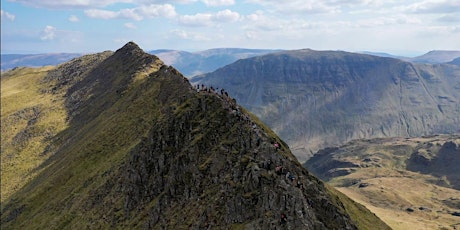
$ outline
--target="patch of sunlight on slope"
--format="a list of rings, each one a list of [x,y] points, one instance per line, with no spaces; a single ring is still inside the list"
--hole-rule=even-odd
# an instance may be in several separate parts
[[[139,83],[146,79],[150,74],[155,72],[159,70],[163,64],[163,62],[159,59],[156,60],[156,61],[145,67],[136,73],[133,79],[133,82],[134,84]]]
[[[458,197],[458,190],[422,183],[416,179],[400,177],[381,177],[361,181],[370,185],[361,189],[359,186],[345,187],[335,187],[340,191],[357,202],[363,204],[380,218],[393,229],[397,230],[414,229],[455,229],[454,226],[458,224],[458,217],[451,215],[450,213],[459,210],[452,207],[447,207],[443,204],[443,200],[447,200],[452,197]],[[412,212],[406,210],[409,208],[412,209]]]
[[[40,68],[19,68],[3,73],[1,79],[1,170],[1,201],[2,203],[9,199],[11,195],[17,191],[38,174],[42,169],[38,170],[38,166],[48,158],[51,154],[47,152],[47,147],[51,142],[52,137],[67,127],[66,119],[67,115],[62,95],[55,95],[48,93],[44,90],[47,86],[42,81],[48,71],[54,68],[49,66]]]

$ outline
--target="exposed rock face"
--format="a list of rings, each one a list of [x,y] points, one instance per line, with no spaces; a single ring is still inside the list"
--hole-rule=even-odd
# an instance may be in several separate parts
[[[294,154],[302,160],[308,159],[309,155],[321,148],[342,144],[349,140],[363,138],[403,136],[409,137],[440,133],[460,133],[460,93],[460,67],[453,65],[414,64],[396,59],[335,51],[298,50],[275,53],[238,61],[214,72],[192,79],[197,84],[203,84],[223,88],[236,98],[239,103],[257,115],[281,136],[293,148]]]
[[[389,228],[370,212],[309,174],[292,155],[287,145],[262,123],[243,109],[231,98],[222,93],[209,89],[198,91],[174,68],[166,66],[156,57],[146,54],[133,43],[129,43],[112,55],[68,80],[68,86],[62,87],[64,68],[53,72],[51,83],[55,84],[56,95],[62,95],[64,88],[69,116],[69,128],[54,137],[55,152],[41,167],[44,171],[13,196],[3,207],[1,219],[3,227],[11,229],[87,228],[186,229],[229,229],[234,228],[263,229],[365,229],[371,226],[383,229]],[[64,65],[67,70],[76,68]]]
[[[132,152],[127,168],[126,197],[125,209],[136,213],[140,204],[151,202],[152,198],[158,198],[155,205],[151,208],[149,218],[145,224],[150,227],[159,226],[171,228],[189,227],[194,228],[219,228],[236,224],[245,224],[256,229],[267,229],[280,227],[281,214],[287,215],[286,227],[297,229],[306,229],[339,228],[350,229],[354,228],[331,203],[329,195],[323,191],[324,185],[299,167],[293,157],[282,156],[287,149],[277,150],[270,144],[270,137],[266,135],[264,130],[247,122],[242,122],[241,117],[221,108],[228,106],[233,107],[237,105],[226,105],[224,101],[214,95],[202,95],[196,100],[188,100],[179,106],[181,111],[164,111],[168,114],[165,124],[154,126],[149,136],[142,141]],[[275,166],[283,165],[285,171],[301,179],[290,181],[284,173],[278,176],[275,172]],[[184,219],[174,226],[174,219],[179,218]],[[295,186],[297,181],[303,184],[304,189]]]

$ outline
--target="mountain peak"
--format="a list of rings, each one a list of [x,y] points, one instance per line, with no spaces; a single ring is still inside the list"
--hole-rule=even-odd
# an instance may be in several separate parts
[[[119,49],[114,53],[120,53],[125,55],[130,54],[138,54],[145,53],[135,42],[131,41],[127,43],[121,48]]]

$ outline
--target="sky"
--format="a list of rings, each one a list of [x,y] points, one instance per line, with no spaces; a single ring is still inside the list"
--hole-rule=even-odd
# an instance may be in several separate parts
[[[143,50],[168,49],[194,51],[216,48],[290,49],[341,50],[356,52],[364,51],[381,52],[406,56],[417,56],[432,50],[460,50],[460,0],[240,0],[38,0],[1,0],[1,54],[44,53],[91,53],[109,50],[115,51],[129,41],[135,41]]]

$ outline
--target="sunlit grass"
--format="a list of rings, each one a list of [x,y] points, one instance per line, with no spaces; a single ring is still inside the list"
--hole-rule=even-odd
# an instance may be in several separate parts
[[[46,86],[41,83],[46,73],[54,67],[43,67],[41,68],[19,68],[2,74],[1,83],[1,153],[1,166],[2,170],[1,177],[1,203],[5,201],[14,193],[34,177],[39,171],[35,170],[48,156],[44,153],[47,146],[50,142],[51,137],[66,128],[66,119],[67,115],[64,106],[63,98],[57,95],[47,94],[41,90]]]

